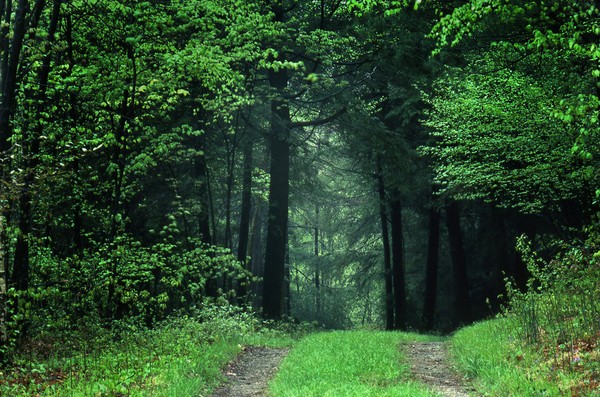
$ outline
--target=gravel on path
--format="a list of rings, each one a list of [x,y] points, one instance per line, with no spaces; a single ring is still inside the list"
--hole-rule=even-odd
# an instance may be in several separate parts
[[[225,373],[228,381],[214,392],[211,397],[262,397],[267,396],[267,382],[275,375],[282,360],[288,353],[290,349],[285,349],[262,347],[245,347],[241,354],[226,368]]]
[[[417,342],[404,345],[403,350],[411,366],[411,371],[415,379],[424,383],[429,386],[434,390],[446,397],[466,397],[476,395],[474,389],[468,386],[463,379],[454,369],[449,362],[447,348],[443,342]]]

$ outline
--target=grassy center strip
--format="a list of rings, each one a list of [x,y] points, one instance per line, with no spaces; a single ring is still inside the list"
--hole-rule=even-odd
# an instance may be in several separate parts
[[[432,337],[395,332],[348,331],[322,333],[310,335],[298,343],[282,364],[279,372],[270,384],[271,395],[275,397],[309,397],[313,396],[326,397],[408,396],[417,397],[439,395],[430,391],[424,386],[410,379],[410,368],[398,346],[408,342],[436,340]]]

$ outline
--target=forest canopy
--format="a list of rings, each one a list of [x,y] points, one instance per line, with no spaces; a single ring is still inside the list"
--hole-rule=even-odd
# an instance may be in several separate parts
[[[169,316],[192,313],[207,304],[224,303],[252,308],[267,319],[289,318],[335,328],[371,325],[388,329],[450,330],[499,311],[506,295],[505,278],[524,291],[530,274],[523,239],[547,262],[580,249],[580,266],[597,268],[598,234],[600,99],[600,11],[596,2],[503,0],[437,1],[321,0],[317,1],[175,0],[1,0],[0,5],[0,353],[8,360],[24,337],[46,332],[73,332],[91,325],[111,329],[128,322],[151,328]]]

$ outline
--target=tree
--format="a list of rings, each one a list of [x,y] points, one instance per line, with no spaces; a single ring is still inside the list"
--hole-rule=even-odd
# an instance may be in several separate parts
[[[379,202],[379,210],[382,232],[382,239],[384,259],[384,265],[385,293],[386,329],[390,330],[394,328],[394,307],[393,300],[394,294],[390,247],[389,237],[388,218],[386,206],[385,185],[383,177],[383,173],[380,155],[377,159],[377,182]]]
[[[503,70],[491,75],[472,74],[457,79],[451,78],[431,102],[432,108],[427,124],[435,129],[434,133],[439,139],[427,153],[433,158],[442,192],[446,191],[458,198],[470,199],[483,198],[502,207],[517,208],[526,213],[560,207],[561,203],[576,197],[579,192],[586,191],[586,182],[581,173],[593,161],[572,157],[573,135],[563,133],[565,127],[551,119],[553,99],[547,96],[547,90],[534,80],[516,72]],[[456,91],[459,86],[465,90]]]
[[[449,161],[459,166],[446,167],[451,173],[446,180],[457,187],[468,187],[466,194],[484,196],[501,206],[512,206],[524,212],[537,212],[549,205],[553,210],[574,199],[584,212],[583,216],[589,220],[589,214],[584,214],[591,206],[591,197],[596,189],[592,180],[597,171],[594,146],[586,144],[597,133],[598,123],[597,61],[595,40],[598,36],[598,6],[592,2],[576,2],[558,1],[548,5],[530,1],[495,1],[485,6],[481,3],[458,6],[439,21],[432,31],[440,46],[451,45],[459,46],[474,38],[494,32],[485,42],[487,50],[471,57],[469,76],[463,85],[450,76],[448,80],[452,86],[468,87],[465,93],[456,95],[451,102],[441,101],[458,108],[444,110],[445,116],[453,117],[479,100],[487,96],[481,111],[464,126],[459,129],[462,142],[455,158]],[[457,158],[464,148],[476,143],[466,136],[473,136],[480,133],[478,149],[484,153],[479,165],[467,161],[464,168]],[[447,143],[453,140],[454,130],[465,119],[452,121]],[[502,148],[496,154],[506,160],[492,159],[493,155],[486,145]],[[466,177],[474,176],[473,184],[456,177],[460,173]],[[435,124],[442,120],[434,114],[431,121]],[[497,193],[491,193],[491,185]]]
[[[271,154],[270,169],[270,176],[269,205],[265,267],[263,285],[263,313],[267,318],[280,318],[284,311],[284,267],[286,251],[288,219],[289,179],[289,169],[290,153],[289,148],[290,132],[292,125],[289,106],[280,99],[274,99],[271,104],[270,150]],[[288,81],[287,70],[283,69],[277,72],[273,70],[269,71],[269,80],[270,86],[281,92],[287,87]],[[276,18],[283,18],[282,14]]]
[[[440,213],[440,209],[433,204],[429,210],[428,246],[425,281],[424,299],[422,321],[424,329],[428,331],[434,328],[435,305],[437,297],[437,285],[439,261]]]
[[[328,123],[345,111],[341,108],[326,117],[315,120],[301,121],[293,121],[290,110],[294,101],[302,101],[302,97],[309,97],[319,92],[309,84],[320,79],[315,74],[322,67],[326,73],[332,73],[325,66],[332,61],[328,58],[333,55],[325,52],[321,42],[321,33],[330,35],[325,37],[329,43],[336,45],[334,31],[328,29],[331,22],[342,9],[339,2],[328,3],[324,1],[319,4],[301,4],[293,1],[288,11],[282,4],[276,3],[270,4],[276,26],[285,27],[292,13],[300,20],[305,20],[309,30],[297,30],[298,40],[305,48],[296,49],[292,46],[288,48],[280,43],[276,44],[267,74],[270,87],[276,96],[271,100],[270,149],[270,177],[269,210],[267,235],[263,300],[263,312],[265,316],[272,318],[280,317],[283,313],[283,291],[284,269],[287,235],[289,194],[290,153],[291,130]],[[289,73],[290,69],[303,69],[305,59],[312,63],[312,72],[305,77],[300,73],[292,79]],[[280,52],[291,55],[289,59],[280,60],[276,58]],[[298,90],[298,94],[290,95],[289,87],[292,83]],[[292,43],[289,36],[277,38],[287,44]],[[331,83],[335,83],[324,74],[323,78]],[[290,28],[298,29],[295,25]],[[315,8],[319,11],[316,15]]]

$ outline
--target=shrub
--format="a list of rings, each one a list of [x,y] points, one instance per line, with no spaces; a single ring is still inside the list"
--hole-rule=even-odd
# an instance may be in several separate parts
[[[590,390],[598,386],[600,381],[600,355],[598,349],[600,334],[600,253],[592,235],[586,244],[575,245],[557,242],[558,252],[551,261],[543,261],[533,250],[529,241],[523,237],[519,239],[517,247],[526,263],[531,274],[527,292],[521,292],[508,283],[510,305],[507,315],[514,319],[516,336],[530,348],[535,348],[543,358],[544,364],[548,369],[548,376],[559,380],[565,373],[574,374],[577,381],[572,382],[571,391],[575,396],[582,390]]]

